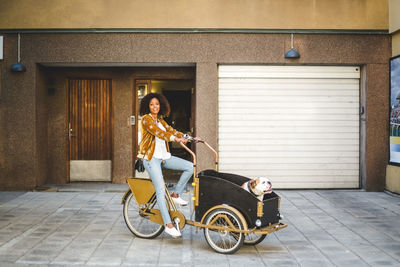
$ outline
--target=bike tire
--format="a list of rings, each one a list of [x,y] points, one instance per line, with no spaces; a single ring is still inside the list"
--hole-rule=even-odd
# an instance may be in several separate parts
[[[243,243],[245,238],[243,233],[239,233],[226,230],[213,230],[208,228],[204,228],[204,233],[206,241],[210,245],[212,249],[219,253],[226,254],[232,254],[239,250]],[[218,216],[226,216],[233,224],[237,229],[243,230],[244,228],[243,224],[239,217],[232,211],[228,209],[221,208],[212,211],[206,216],[205,220],[205,224],[208,225]],[[224,217],[222,217],[215,221],[213,225],[216,226],[229,227],[229,225]]]
[[[155,238],[161,234],[164,230],[164,226],[153,222],[146,216],[141,215],[139,211],[140,211],[140,205],[136,201],[135,197],[133,195],[131,190],[126,196],[123,208],[123,216],[126,224],[129,230],[136,236],[140,238],[151,239]]]
[[[267,235],[265,234],[250,234],[245,237],[244,242],[243,244],[246,245],[250,246],[252,245],[256,245],[260,243],[265,239]]]

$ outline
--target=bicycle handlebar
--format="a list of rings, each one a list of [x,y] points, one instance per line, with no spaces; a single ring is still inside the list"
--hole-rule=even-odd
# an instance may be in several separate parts
[[[214,152],[215,156],[215,159],[216,169],[218,172],[218,162],[219,158],[218,156],[218,152],[205,141],[203,140],[194,140],[194,138],[188,135],[184,135],[183,137],[187,139],[189,140],[187,141],[194,141],[196,142],[205,144],[210,150]],[[193,159],[193,163],[196,167],[197,162],[197,158],[194,152],[181,142],[180,141],[180,145],[187,151],[192,155]]]

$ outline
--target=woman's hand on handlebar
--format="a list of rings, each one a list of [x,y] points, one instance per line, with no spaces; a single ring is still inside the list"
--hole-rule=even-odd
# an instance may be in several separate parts
[[[191,137],[188,138],[184,136],[182,137],[175,137],[175,142],[183,142],[181,143],[185,144],[189,141],[194,141],[194,143],[202,142],[204,141],[200,139],[202,138],[196,137],[193,138]]]
[[[188,139],[180,137],[175,137],[175,142],[186,144],[188,141]]]

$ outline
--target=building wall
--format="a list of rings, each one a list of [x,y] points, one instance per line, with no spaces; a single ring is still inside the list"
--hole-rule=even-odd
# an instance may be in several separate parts
[[[7,132],[4,130],[0,130],[0,179],[4,179],[2,174],[4,174],[8,172],[6,169],[6,142],[8,141]],[[5,129],[6,127],[6,119],[4,115],[5,115],[6,111],[4,103],[4,99],[2,97],[3,75],[1,66],[0,69],[0,129]],[[0,67],[1,65],[1,60],[0,62]]]
[[[193,1],[181,0],[116,0],[112,1],[106,0],[87,1],[83,0],[1,0],[0,5],[0,29],[114,29],[146,28],[151,29],[173,28],[210,29],[322,29],[351,29],[388,30],[388,0],[367,0],[359,1],[337,0],[333,1],[329,0],[250,0],[197,0]]]
[[[392,34],[392,57],[400,55],[400,30]]]
[[[40,68],[36,68],[36,73],[34,82],[35,88],[36,109],[35,118],[36,121],[34,145],[35,152],[35,156],[38,160],[34,160],[35,166],[35,172],[34,174],[36,179],[35,184],[38,185],[44,185],[47,181],[47,168],[53,166],[49,163],[48,150],[49,146],[53,145],[47,142],[48,138],[54,134],[52,131],[48,132],[46,130],[48,126],[48,120],[51,115],[48,108],[47,90],[46,89],[48,84],[46,78],[40,70]]]
[[[1,73],[3,74],[0,116],[1,129],[0,158],[6,158],[0,174],[0,188],[7,189],[15,188],[26,189],[43,184],[43,176],[49,182],[66,182],[63,172],[65,161],[65,123],[65,97],[58,98],[58,93],[64,89],[56,83],[64,78],[56,78],[55,82],[57,89],[55,98],[46,95],[50,75],[37,64],[61,63],[66,64],[84,64],[99,65],[121,63],[195,63],[196,86],[196,134],[208,140],[213,147],[217,147],[218,125],[217,121],[218,103],[218,64],[230,63],[235,64],[261,64],[360,65],[366,72],[366,175],[366,190],[383,190],[385,183],[385,170],[388,159],[388,122],[387,109],[383,108],[389,105],[388,79],[389,61],[391,54],[390,35],[308,34],[295,34],[294,43],[301,55],[300,59],[290,60],[284,58],[284,54],[290,47],[290,34],[213,34],[209,33],[175,34],[115,34],[22,34],[22,61],[28,69],[25,73],[10,73],[9,68],[16,60],[17,34],[5,34],[5,60],[0,62]],[[135,74],[130,70],[112,68],[108,75],[115,75],[114,87],[114,106],[121,105],[122,111],[114,110],[114,159],[113,182],[122,182],[125,177],[131,175],[132,157],[129,151],[129,130],[126,129],[130,92],[120,89],[129,87]],[[199,169],[214,167],[214,161],[207,150],[198,146]],[[67,75],[69,71],[60,73],[58,69],[54,74],[58,77]],[[139,71],[150,71],[152,68],[144,68]]]
[[[389,14],[388,12],[389,18],[389,32],[392,33],[396,32],[396,31],[400,30],[400,16],[398,15],[400,10],[400,2],[396,0],[389,0],[388,4],[388,8]]]
[[[395,56],[400,55],[400,15],[399,17],[400,9],[400,1],[393,0],[389,0],[389,33],[391,33],[392,37],[392,56]]]

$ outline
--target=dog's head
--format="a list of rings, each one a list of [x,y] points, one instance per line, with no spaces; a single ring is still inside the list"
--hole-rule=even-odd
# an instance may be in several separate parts
[[[268,194],[272,192],[272,185],[268,178],[262,177],[258,177],[249,181],[249,184],[250,188],[253,192],[255,194],[258,196],[265,194]]]

